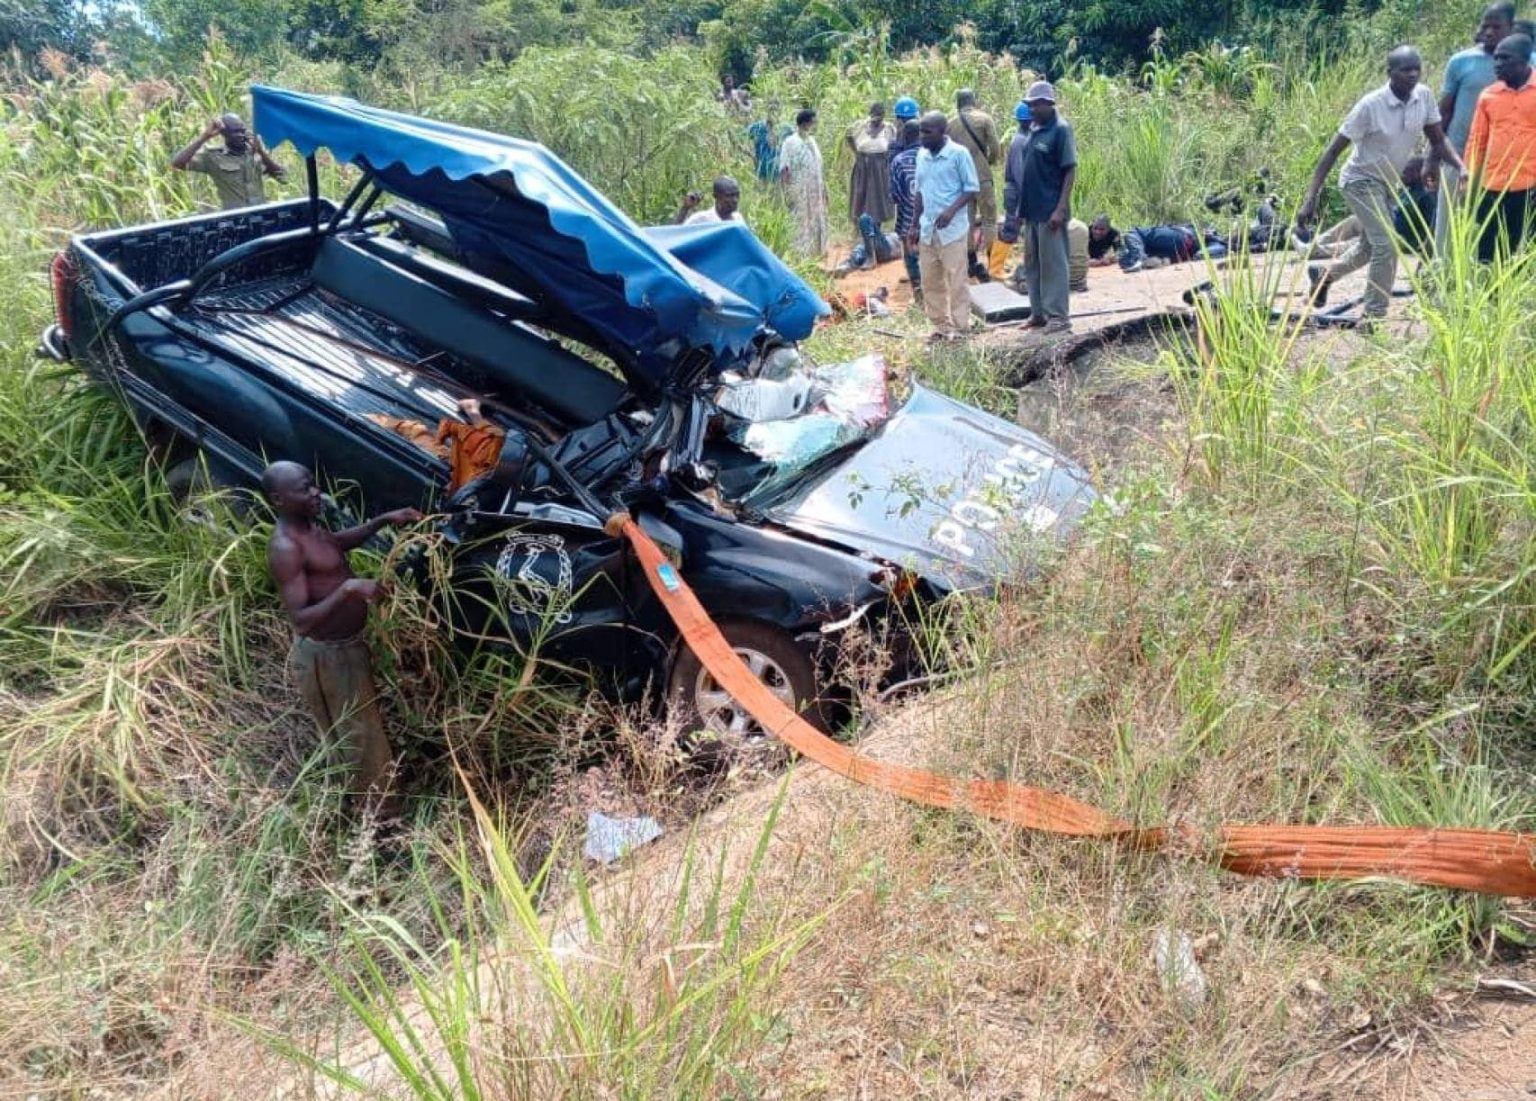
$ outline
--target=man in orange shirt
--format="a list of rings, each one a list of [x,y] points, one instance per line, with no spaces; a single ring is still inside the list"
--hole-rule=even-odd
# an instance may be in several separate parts
[[[1482,227],[1478,251],[1481,262],[1491,262],[1497,253],[1509,254],[1522,248],[1532,224],[1530,207],[1536,182],[1536,85],[1531,82],[1532,39],[1522,33],[1505,37],[1495,49],[1493,58],[1496,80],[1479,96],[1466,146],[1465,162],[1472,182],[1472,194],[1478,195],[1477,222]]]

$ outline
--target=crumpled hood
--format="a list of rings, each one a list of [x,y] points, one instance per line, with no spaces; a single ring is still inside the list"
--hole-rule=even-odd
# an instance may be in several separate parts
[[[917,385],[908,401],[870,440],[825,476],[767,512],[769,518],[789,528],[893,560],[946,589],[979,588],[1028,574],[1045,545],[1058,542],[1073,530],[1098,497],[1084,472],[1046,441],[1020,427]]]

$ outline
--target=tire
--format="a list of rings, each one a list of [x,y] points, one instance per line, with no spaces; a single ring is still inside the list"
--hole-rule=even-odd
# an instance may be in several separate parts
[[[175,463],[166,473],[164,480],[167,491],[175,505],[178,514],[188,523],[211,527],[219,526],[219,511],[212,507],[212,498],[218,497],[230,517],[242,526],[253,523],[257,515],[257,499],[250,490],[223,476],[199,454]]]
[[[681,725],[687,741],[715,745],[727,755],[768,741],[767,733],[719,687],[687,645],[679,642],[668,679],[669,715]],[[812,658],[783,631],[756,621],[721,621],[720,629],[734,649],[774,692],[820,731],[829,729],[818,691],[816,670]]]

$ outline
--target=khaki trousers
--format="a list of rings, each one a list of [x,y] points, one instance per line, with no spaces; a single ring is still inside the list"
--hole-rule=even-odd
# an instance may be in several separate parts
[[[968,334],[970,323],[970,304],[967,265],[967,236],[962,236],[950,244],[942,245],[929,241],[919,241],[919,262],[925,312],[935,332],[948,336]]]
[[[997,237],[997,204],[995,187],[991,167],[984,164],[979,169],[979,196],[969,204],[968,209],[973,234],[979,230],[979,252],[983,257],[987,257]]]
[[[1398,265],[1397,244],[1391,222],[1396,196],[1384,182],[1373,180],[1352,180],[1342,188],[1346,204],[1359,223],[1360,234],[1345,252],[1326,269],[1325,278],[1331,284],[1341,277],[1368,265],[1368,281],[1361,312],[1368,317],[1383,317],[1387,311]]]
[[[395,767],[385,729],[372,671],[371,652],[361,636],[345,640],[327,641],[295,637],[289,655],[289,668],[301,695],[320,729],[323,750],[336,750],[349,771],[347,794],[364,800],[383,815],[397,811],[391,792]]]

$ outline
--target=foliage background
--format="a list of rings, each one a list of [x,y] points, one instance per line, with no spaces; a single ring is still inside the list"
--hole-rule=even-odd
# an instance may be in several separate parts
[[[0,50],[13,47],[30,56],[46,45],[86,58],[104,42],[120,61],[143,71],[194,64],[210,29],[217,28],[241,57],[268,60],[286,52],[309,60],[361,64],[406,78],[422,65],[458,67],[514,58],[533,46],[594,45],[648,55],[680,43],[703,44],[717,70],[751,80],[762,61],[828,60],[869,28],[876,28],[894,52],[969,39],[984,51],[1010,54],[1033,68],[1055,77],[1075,55],[1114,70],[1135,68],[1159,49],[1176,54],[1217,41],[1233,46],[1268,43],[1279,27],[1308,38],[1314,55],[1340,48],[1364,25],[1394,35],[1421,34],[1427,25],[1466,25],[1478,5],[1464,0],[1237,0],[1216,4],[1195,0],[899,0],[894,4],[865,0],[532,0],[231,0],[116,0],[87,4],[74,0],[0,0]]]

